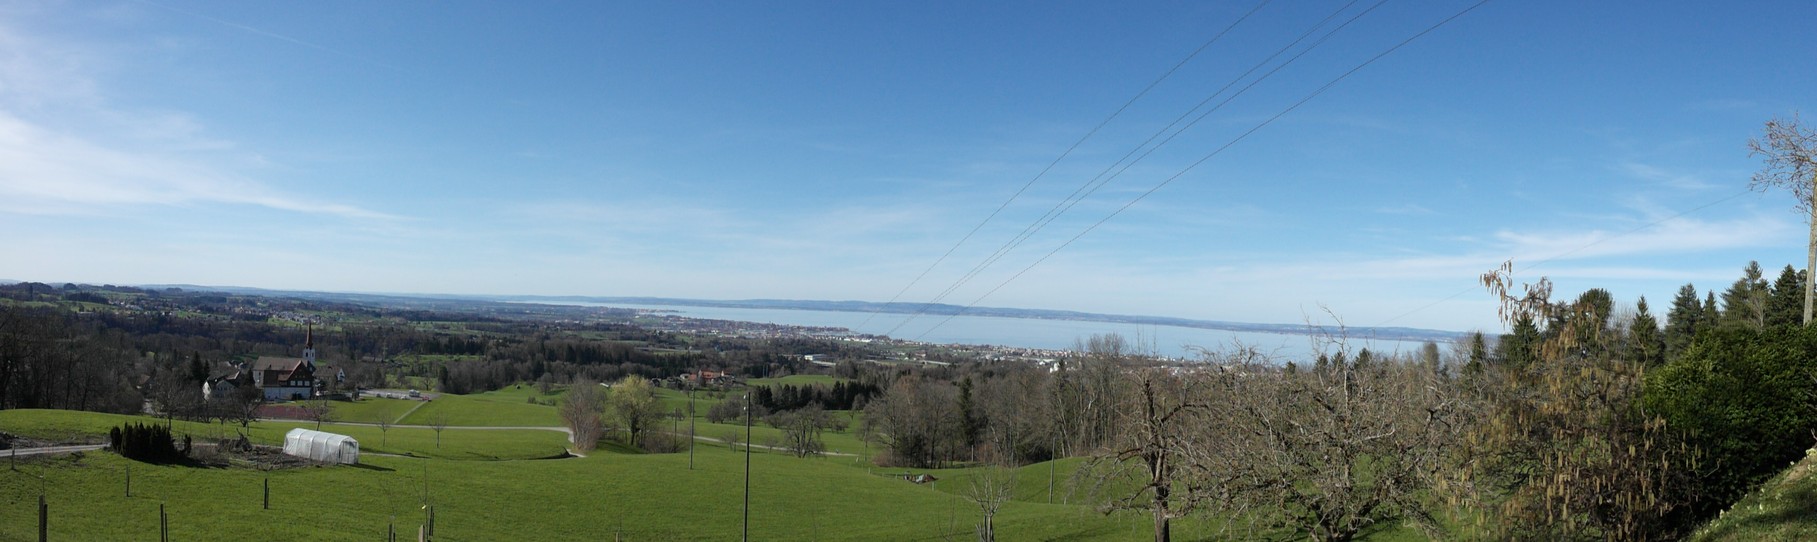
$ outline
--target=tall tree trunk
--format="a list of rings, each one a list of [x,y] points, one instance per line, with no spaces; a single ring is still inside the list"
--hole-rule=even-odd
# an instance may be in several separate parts
[[[1813,316],[1814,286],[1817,286],[1817,190],[1813,190],[1811,205],[1811,232],[1809,240],[1806,274],[1804,288],[1804,308],[1802,325],[1810,326]],[[1813,186],[1817,186],[1817,176],[1812,179]]]

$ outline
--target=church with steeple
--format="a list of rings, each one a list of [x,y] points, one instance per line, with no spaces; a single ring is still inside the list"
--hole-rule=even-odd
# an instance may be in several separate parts
[[[270,401],[298,400],[309,399],[314,395],[317,386],[316,371],[316,355],[313,343],[313,328],[312,323],[307,330],[304,348],[301,358],[261,356],[253,363],[252,370],[254,385],[262,390],[265,400]]]

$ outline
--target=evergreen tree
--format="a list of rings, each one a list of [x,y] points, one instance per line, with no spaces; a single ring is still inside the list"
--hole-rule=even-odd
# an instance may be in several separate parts
[[[1702,306],[1702,312],[1701,319],[1705,324],[1704,329],[1713,329],[1718,323],[1722,321],[1722,316],[1717,304],[1714,291],[1708,291]]]
[[[1651,367],[1663,364],[1665,345],[1656,320],[1650,313],[1649,307],[1643,295],[1636,304],[1636,315],[1630,325],[1629,348],[1635,359],[1641,362],[1644,366]]]
[[[1765,328],[1768,293],[1767,284],[1757,261],[1751,261],[1744,270],[1744,276],[1736,281],[1722,296],[1723,308],[1723,325],[1739,325],[1755,329]]]
[[[1502,337],[1496,348],[1497,357],[1502,365],[1515,372],[1523,371],[1534,361],[1540,338],[1540,332],[1532,318],[1523,312],[1514,319],[1511,332]]]
[[[208,370],[201,358],[199,352],[192,352],[188,370],[190,381],[197,383],[205,382],[208,377]]]
[[[1779,276],[1772,284],[1769,292],[1766,313],[1766,326],[1798,325],[1802,318],[1803,274],[1797,271],[1790,265],[1786,265]]]
[[[1466,375],[1474,376],[1481,374],[1488,356],[1484,335],[1479,331],[1471,334],[1468,346],[1468,357],[1464,370]]]
[[[1698,301],[1695,288],[1692,284],[1686,284],[1680,288],[1667,315],[1667,323],[1663,336],[1667,358],[1675,358],[1692,344],[1696,335],[1704,326],[1702,320],[1703,310]]]

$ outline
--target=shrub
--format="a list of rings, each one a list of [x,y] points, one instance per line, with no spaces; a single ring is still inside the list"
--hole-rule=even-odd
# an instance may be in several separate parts
[[[188,447],[189,437],[185,436],[186,448],[180,451],[176,446],[168,429],[164,426],[132,423],[110,429],[109,435],[109,445],[111,449],[130,459],[151,462],[175,462],[184,459]]]
[[[1798,459],[1812,443],[1812,430],[1817,428],[1817,404],[1811,400],[1817,389],[1817,329],[1789,326],[1760,330],[1734,326],[1703,334],[1679,357],[1649,376],[1644,398],[1649,409],[1665,418],[1669,427],[1685,432],[1689,443],[1701,454],[1701,468],[1696,469],[1702,501],[1691,511],[1694,516],[1707,517],[1743,496],[1749,489],[1782,469],[1788,462]]]

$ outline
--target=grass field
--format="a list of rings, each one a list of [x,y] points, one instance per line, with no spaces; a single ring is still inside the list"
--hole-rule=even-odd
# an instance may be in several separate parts
[[[422,404],[423,401],[367,397],[356,401],[331,401],[332,419],[346,422],[375,423],[382,419],[395,422],[406,413]]]
[[[508,389],[479,394],[465,395],[443,394],[419,408],[398,423],[409,425],[429,425],[438,416],[446,416],[449,424],[457,426],[502,426],[559,427],[563,424],[555,407],[542,404],[529,404],[521,390]]]
[[[35,499],[44,490],[51,509],[52,540],[115,540],[155,538],[158,505],[166,506],[173,539],[369,540],[383,538],[389,521],[408,533],[420,522],[425,473],[437,509],[437,540],[576,540],[609,538],[621,533],[626,540],[721,540],[738,536],[741,515],[743,454],[703,448],[696,455],[696,468],[689,471],[687,454],[633,455],[598,454],[585,458],[539,461],[479,461],[370,457],[360,466],[322,466],[270,471],[133,464],[133,497],[124,496],[125,460],[107,452],[26,461],[18,471],[0,470],[0,528],[0,541],[33,538]],[[751,537],[766,540],[944,540],[948,534],[969,537],[975,516],[970,504],[953,495],[828,462],[761,453],[753,455]],[[1145,519],[1132,514],[1106,518],[1075,506],[1017,503],[1006,507],[998,522],[1006,540],[1123,540],[1146,529]],[[268,476],[274,493],[271,511],[260,508],[262,485]],[[484,431],[449,432],[444,438],[475,438]]]
[[[1810,449],[1804,458],[1723,513],[1720,517],[1694,533],[1690,540],[1701,541],[1784,541],[1817,540],[1817,448]]]
[[[394,428],[382,433],[378,427],[335,424],[324,424],[322,430],[351,436],[360,442],[362,452],[464,460],[496,460],[544,458],[562,454],[567,445],[565,434],[557,431],[535,430],[468,430],[452,427],[443,432],[440,447],[436,443],[436,434],[430,429]],[[60,442],[104,442],[108,429],[126,423],[164,424],[164,420],[158,418],[57,410],[0,410],[0,426],[9,432],[36,439]],[[315,428],[314,422],[288,421],[262,421],[251,424],[247,437],[257,444],[281,445],[283,437],[292,427]],[[237,436],[238,426],[177,421],[171,424],[176,436],[187,434],[198,440]]]

